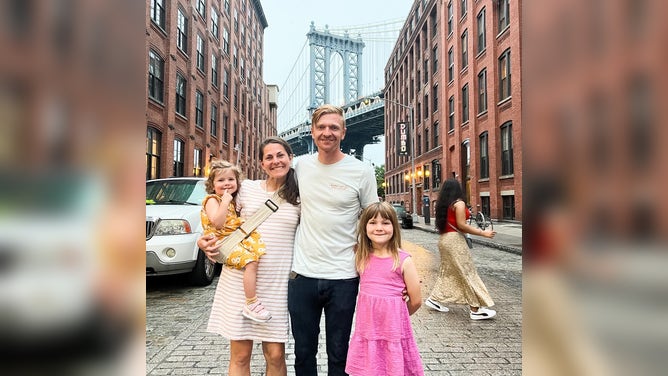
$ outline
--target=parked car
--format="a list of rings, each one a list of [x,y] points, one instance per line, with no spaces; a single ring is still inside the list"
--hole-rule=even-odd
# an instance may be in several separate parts
[[[403,205],[399,204],[392,204],[393,207],[397,213],[397,217],[402,228],[407,229],[412,229],[413,227],[413,219],[410,213],[408,213]]]
[[[0,186],[0,279],[0,346],[3,350],[3,374],[49,374],[68,367],[53,367],[56,361],[62,361],[61,365],[69,365],[72,360],[84,359],[83,349],[94,351],[111,349],[107,330],[123,320],[107,320],[111,313],[101,306],[100,281],[107,281],[108,274],[101,275],[103,254],[111,249],[99,242],[100,222],[105,223],[105,191],[100,181],[92,176],[75,171],[68,172],[55,168],[48,171],[12,173],[9,169],[3,176]],[[30,361],[36,354],[47,354],[38,362]],[[56,353],[66,355],[50,357]]]
[[[202,235],[202,228],[200,214],[202,201],[206,194],[203,178],[182,177],[151,180],[146,182],[146,276],[155,276],[189,273],[192,284],[205,286],[210,284],[214,277],[216,264],[209,260],[196,244],[197,240]]]

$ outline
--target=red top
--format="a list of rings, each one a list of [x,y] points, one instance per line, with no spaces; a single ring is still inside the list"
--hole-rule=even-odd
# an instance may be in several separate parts
[[[445,232],[455,232],[457,231],[450,226],[450,225],[455,226],[453,227],[458,228],[456,221],[456,217],[454,205],[457,201],[456,201],[448,207],[448,209]],[[466,206],[465,209],[465,220],[468,220],[470,216],[470,212],[468,208]]]

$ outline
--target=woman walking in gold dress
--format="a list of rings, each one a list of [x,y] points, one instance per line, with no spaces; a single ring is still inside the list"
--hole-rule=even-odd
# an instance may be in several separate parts
[[[463,193],[460,183],[453,179],[447,179],[443,185],[438,198],[435,217],[435,225],[440,234],[438,246],[441,257],[439,275],[435,285],[424,304],[428,307],[441,312],[449,312],[446,303],[465,304],[470,308],[470,319],[475,320],[490,319],[496,315],[496,311],[489,309],[494,303],[487,289],[478,274],[465,238],[464,233],[492,238],[497,232],[490,230],[482,230],[468,225],[466,221],[471,214],[463,200]]]

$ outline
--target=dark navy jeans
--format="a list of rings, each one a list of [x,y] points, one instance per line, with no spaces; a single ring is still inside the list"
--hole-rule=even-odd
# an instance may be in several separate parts
[[[326,345],[328,360],[328,376],[346,375],[345,370],[346,360],[352,324],[359,284],[359,277],[340,280],[329,280],[304,277],[293,273],[288,283],[288,307],[290,315],[292,332],[295,340],[295,371],[297,376],[310,376],[317,375],[316,357],[318,348],[318,338],[320,330],[320,322],[323,309],[325,314]]]

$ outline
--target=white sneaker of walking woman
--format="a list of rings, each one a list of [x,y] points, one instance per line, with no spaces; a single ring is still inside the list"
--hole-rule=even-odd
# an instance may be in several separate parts
[[[496,311],[485,307],[479,307],[476,311],[470,310],[470,318],[473,320],[481,320],[493,318],[496,314]]]
[[[448,308],[435,301],[430,298],[429,298],[425,300],[425,305],[430,308],[436,310],[440,312],[448,312],[449,310]]]

